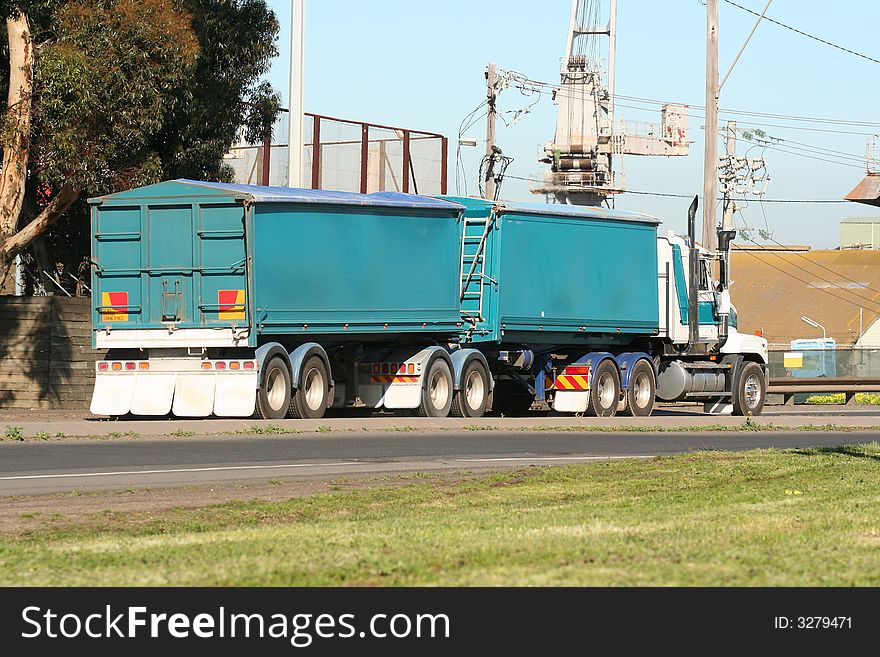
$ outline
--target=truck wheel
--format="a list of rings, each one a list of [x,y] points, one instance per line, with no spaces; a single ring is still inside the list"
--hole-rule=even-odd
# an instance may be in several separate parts
[[[643,359],[636,362],[630,374],[626,395],[626,406],[622,413],[624,415],[640,417],[650,416],[655,401],[656,385],[656,379],[652,365]]]
[[[612,417],[616,414],[620,393],[620,382],[617,368],[612,360],[606,359],[600,363],[594,372],[587,410],[587,415],[603,417]]]
[[[489,380],[487,372],[480,361],[475,359],[468,364],[463,373],[461,388],[454,395],[451,407],[451,415],[458,417],[482,417],[486,411],[489,394]]]
[[[264,371],[262,384],[257,394],[257,400],[256,409],[258,417],[264,419],[283,419],[286,415],[290,400],[291,391],[290,374],[287,366],[282,358],[276,357],[271,359]]]
[[[733,413],[740,416],[751,415],[761,415],[765,399],[765,379],[763,369],[755,362],[745,362],[742,368],[736,390],[733,391],[732,399],[733,403]]]
[[[323,360],[318,356],[312,356],[305,361],[299,376],[300,384],[291,397],[288,410],[288,416],[292,418],[315,419],[323,417],[328,404],[329,388],[329,379],[326,367]]]
[[[453,399],[453,381],[451,368],[444,358],[435,358],[431,363],[423,379],[423,384],[421,394],[421,402],[417,410],[418,415],[424,417],[445,417],[449,414]]]

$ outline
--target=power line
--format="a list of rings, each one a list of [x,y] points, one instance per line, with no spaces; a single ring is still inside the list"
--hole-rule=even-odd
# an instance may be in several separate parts
[[[461,141],[462,135],[486,115],[486,113],[476,116],[480,109],[488,104],[488,99],[484,99],[481,103],[465,116],[460,124],[456,149],[456,193],[459,193],[462,181],[465,195],[467,197],[467,176],[463,173],[464,165],[461,150]]]
[[[813,35],[770,18],[764,15],[763,19],[768,21],[806,37],[821,43],[845,52],[867,60],[876,63],[880,64],[880,60],[839,45]],[[752,10],[742,6],[730,0],[723,0],[727,3],[755,16],[759,16],[759,14]]]
[[[826,128],[822,128],[774,123],[763,123],[759,124],[751,123],[745,123],[739,122],[739,127],[743,128],[762,129],[770,127],[785,130],[791,130],[824,133],[849,135],[868,136],[875,136],[877,132],[842,130]],[[640,107],[617,102],[614,107],[618,108],[622,107],[642,112],[656,114],[656,108]],[[703,114],[697,113],[689,112],[688,117],[696,119],[705,118]]]
[[[744,110],[720,108],[719,113],[740,115],[805,122],[838,125],[847,125],[865,127],[875,127],[880,128],[880,122],[795,115],[773,113],[750,110]],[[526,86],[541,87],[540,93],[551,94],[555,91],[563,89],[562,85],[535,80],[514,71],[507,71],[514,76],[512,86]],[[670,104],[685,105],[690,109],[705,111],[704,105],[626,95],[622,94],[614,94],[613,99],[618,100],[623,100],[660,105]]]
[[[849,203],[849,201],[828,199],[761,199],[765,203],[781,203],[804,204],[826,204]],[[682,198],[692,199],[695,194],[669,193],[633,190],[625,190],[624,193],[628,194],[654,196],[659,197]],[[544,182],[537,178],[516,176],[508,174],[506,178],[538,183]],[[721,196],[717,200],[723,200]]]
[[[864,164],[854,164],[852,160],[846,160],[846,158],[853,158],[856,156],[835,156],[821,157],[811,151],[803,152],[806,149],[796,146],[786,146],[785,142],[776,143],[772,142],[769,143],[764,141],[760,142],[743,137],[743,140],[760,147],[810,159],[852,168],[862,169],[866,168]],[[828,159],[831,157],[837,157],[840,159]],[[859,162],[864,162],[860,158]]]

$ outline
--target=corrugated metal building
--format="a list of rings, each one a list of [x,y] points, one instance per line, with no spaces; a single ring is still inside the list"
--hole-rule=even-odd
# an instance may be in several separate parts
[[[824,337],[821,329],[812,327],[800,318],[806,316],[823,326],[827,337],[836,339],[838,347],[856,346],[867,347],[880,347],[880,250],[812,250],[808,247],[774,247],[755,245],[744,246],[736,245],[732,257],[732,300],[737,309],[740,331],[746,333],[761,332],[771,345],[780,348],[797,339]]]

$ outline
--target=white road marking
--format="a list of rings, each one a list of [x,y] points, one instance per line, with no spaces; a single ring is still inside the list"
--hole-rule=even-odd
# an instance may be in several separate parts
[[[654,458],[654,455],[628,455],[624,456],[584,456],[562,457],[510,457],[488,458],[453,459],[454,461],[463,462],[492,462],[515,461],[581,461],[604,460],[631,459],[645,459]]]
[[[74,473],[35,475],[7,476],[0,477],[2,481],[11,480],[44,479],[84,477],[97,477],[150,474],[162,474],[223,471],[265,469],[300,468],[311,467],[327,467],[360,465],[356,462],[337,462],[335,463],[315,463],[293,464],[213,467],[152,470]]]

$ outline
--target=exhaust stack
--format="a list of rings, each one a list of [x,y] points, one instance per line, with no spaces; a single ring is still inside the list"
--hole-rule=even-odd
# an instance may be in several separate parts
[[[698,253],[696,243],[696,237],[695,218],[698,207],[698,196],[695,196],[688,210],[689,267],[688,292],[688,313],[689,345],[692,347],[698,343],[699,339],[698,326],[699,328],[698,309]]]

